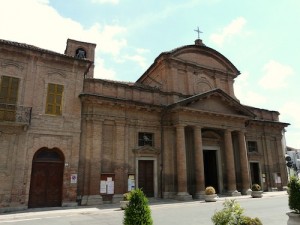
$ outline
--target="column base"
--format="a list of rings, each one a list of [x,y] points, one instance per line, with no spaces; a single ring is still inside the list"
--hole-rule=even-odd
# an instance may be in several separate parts
[[[228,191],[227,194],[227,195],[232,196],[241,196],[241,192],[239,192],[236,190],[232,191]]]
[[[163,192],[163,198],[166,199],[174,199],[176,195],[176,192]]]
[[[123,200],[123,194],[114,194],[112,198],[112,203],[118,203]]]
[[[192,200],[192,195],[190,195],[186,192],[178,192],[175,197],[176,200],[183,201],[188,201]]]
[[[201,192],[197,192],[194,196],[195,199],[202,199],[202,201],[205,197],[205,191],[199,191]]]
[[[81,201],[81,205],[86,205],[90,206],[95,205],[99,205],[103,204],[102,196],[100,195],[89,195],[87,196],[83,196]]]
[[[252,191],[249,187],[248,189],[243,189],[242,192],[243,195],[251,195]]]
[[[78,203],[76,202],[62,202],[62,207],[74,207],[78,206]]]

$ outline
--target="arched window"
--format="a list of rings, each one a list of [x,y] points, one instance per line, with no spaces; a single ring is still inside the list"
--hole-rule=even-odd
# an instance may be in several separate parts
[[[83,48],[79,48],[76,50],[75,57],[81,59],[85,59],[86,57],[86,52]]]
[[[62,153],[57,149],[56,148],[52,149],[45,148],[41,148],[40,150],[35,153],[33,161],[36,162],[42,162],[46,161],[51,162],[64,162],[64,157]]]

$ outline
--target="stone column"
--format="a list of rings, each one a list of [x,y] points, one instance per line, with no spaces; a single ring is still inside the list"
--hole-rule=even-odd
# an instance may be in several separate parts
[[[195,166],[196,186],[196,191],[195,198],[199,199],[204,197],[205,191],[205,183],[204,166],[203,155],[202,140],[202,136],[201,127],[196,126],[195,128],[194,126],[194,133],[195,153]]]
[[[234,155],[232,142],[232,138],[231,131],[229,130],[225,130],[224,134],[225,152],[226,162],[226,166],[227,184],[228,194],[234,196],[241,195],[241,193],[236,190],[236,181],[235,168]]]
[[[249,164],[247,154],[247,150],[246,145],[244,132],[243,131],[239,131],[238,133],[238,137],[240,156],[240,161],[242,180],[242,193],[248,195],[252,194],[251,193],[250,185],[249,168]]]
[[[178,192],[176,198],[176,199],[184,201],[187,200],[191,200],[192,196],[187,193],[187,177],[186,158],[185,137],[185,131],[184,126],[180,124],[176,126],[176,137],[177,157],[177,172]]]

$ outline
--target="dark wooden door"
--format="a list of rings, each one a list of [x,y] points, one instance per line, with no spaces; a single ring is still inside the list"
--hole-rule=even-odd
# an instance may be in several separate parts
[[[216,156],[216,151],[214,150],[205,150],[204,152],[203,150],[204,160],[204,164],[205,182],[205,186],[212,186],[215,188],[216,192],[219,192],[218,181],[218,168]]]
[[[52,207],[61,206],[62,196],[63,169],[64,164],[60,162],[33,162],[31,178],[30,194],[29,198],[29,202],[28,206],[31,208],[40,207]]]
[[[253,184],[257,184],[261,185],[260,176],[259,163],[250,163],[251,180],[252,184],[253,186]]]
[[[138,163],[138,187],[141,188],[144,193],[147,197],[154,197],[154,171],[153,160],[139,160]]]

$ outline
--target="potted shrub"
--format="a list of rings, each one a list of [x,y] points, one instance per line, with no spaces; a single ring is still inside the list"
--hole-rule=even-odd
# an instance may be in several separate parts
[[[217,201],[217,195],[215,190],[214,187],[210,186],[208,186],[207,188],[206,186],[204,198],[206,202],[213,202]]]
[[[123,223],[123,225],[153,225],[153,221],[151,215],[151,211],[148,202],[148,200],[144,194],[141,189],[136,189],[131,191],[129,204],[128,205],[125,209]]]
[[[254,198],[261,198],[262,196],[263,191],[261,190],[261,186],[258,184],[253,184],[252,187],[252,191],[251,196]]]
[[[300,224],[300,180],[295,177],[291,177],[288,186],[289,192],[289,196],[288,201],[289,207],[292,211],[287,213],[288,217],[289,215],[288,225]]]
[[[123,195],[123,199],[124,200],[120,201],[120,208],[123,210],[126,208],[129,203],[131,196],[131,192],[126,192],[128,193],[124,193]]]

